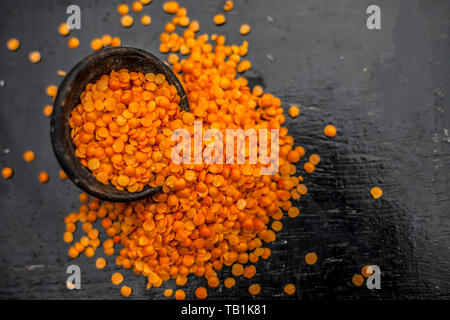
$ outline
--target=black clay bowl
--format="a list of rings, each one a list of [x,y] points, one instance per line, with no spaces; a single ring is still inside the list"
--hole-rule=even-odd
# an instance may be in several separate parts
[[[51,138],[54,151],[62,168],[71,180],[81,189],[91,195],[103,200],[121,202],[137,201],[148,197],[155,193],[160,191],[160,188],[152,188],[147,186],[140,192],[133,193],[116,189],[112,184],[105,185],[96,180],[88,168],[84,167],[75,155],[75,147],[71,139],[69,120],[72,111],[80,102],[80,96],[87,84],[91,83],[99,79],[103,74],[108,74],[113,70],[117,71],[123,68],[136,72],[149,73],[160,73],[164,74],[168,82],[176,87],[181,100],[180,105],[181,109],[189,111],[189,107],[185,91],[177,78],[170,68],[152,54],[136,48],[118,47],[100,50],[86,57],[73,68],[65,78],[60,86],[55,100],[51,122]]]

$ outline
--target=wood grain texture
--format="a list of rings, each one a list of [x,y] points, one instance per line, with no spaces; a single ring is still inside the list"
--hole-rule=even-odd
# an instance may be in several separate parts
[[[399,0],[392,1],[326,0],[239,1],[229,14],[225,26],[218,28],[212,22],[212,16],[220,10],[223,1],[182,1],[192,19],[199,19],[202,32],[226,34],[231,43],[249,40],[252,69],[247,74],[252,83],[262,83],[267,91],[280,97],[286,110],[290,104],[301,104],[301,116],[295,119],[287,118],[286,125],[298,144],[303,145],[308,153],[320,153],[322,161],[314,174],[305,176],[308,192],[297,204],[302,214],[295,219],[283,219],[284,228],[271,248],[273,253],[270,260],[257,263],[258,274],[252,281],[238,279],[236,288],[210,290],[209,297],[216,299],[250,298],[247,289],[250,283],[258,282],[263,286],[259,298],[290,299],[349,299],[450,298],[450,184],[450,119],[449,110],[450,82],[449,1]],[[66,47],[66,39],[57,34],[57,27],[66,17],[65,10],[71,1],[33,1],[18,0],[2,3],[0,14],[0,43],[5,44],[10,37],[21,39],[21,48],[16,54],[0,48],[0,79],[5,83],[0,89],[0,166],[11,165],[15,171],[13,180],[0,180],[0,299],[118,299],[121,293],[110,283],[111,272],[119,269],[109,257],[106,271],[95,270],[94,261],[83,257],[71,262],[66,253],[68,246],[61,241],[64,228],[63,216],[77,208],[79,190],[68,181],[60,181],[57,176],[59,168],[50,146],[49,120],[42,115],[42,108],[51,102],[45,94],[45,86],[61,82],[56,70],[68,70],[90,52],[89,40],[106,33],[121,37],[124,45],[138,47],[163,57],[158,51],[160,33],[169,17],[163,13],[159,2],[155,1],[143,10],[152,16],[152,26],[142,27],[136,17],[134,28],[121,28],[116,8],[119,1],[77,1],[82,11],[82,30],[73,32],[81,41],[80,49],[72,51]],[[353,287],[351,277],[367,264],[377,264],[382,270],[382,290]],[[126,283],[134,289],[134,299],[162,299],[163,287],[145,291],[145,279],[125,271]],[[382,30],[370,31],[365,28],[366,9],[369,4],[379,4],[382,11]],[[82,290],[70,291],[65,288],[66,268],[74,262],[82,269]],[[339,135],[331,140],[323,136],[322,131],[326,123],[336,124]],[[31,65],[26,57],[31,50],[41,50],[44,59],[37,65]],[[318,252],[319,260],[315,266],[306,266],[303,257],[309,251]],[[297,293],[287,298],[281,289],[288,281],[297,285]],[[193,289],[206,280],[192,278],[187,285],[187,296],[193,298]],[[41,185],[36,177],[42,169],[52,174],[49,184]],[[23,162],[22,153],[29,148],[36,153],[36,160],[31,164]],[[368,191],[376,185],[383,189],[385,195],[375,202]],[[249,23],[252,29],[247,37],[239,36],[239,25]],[[229,272],[221,272],[223,279]]]

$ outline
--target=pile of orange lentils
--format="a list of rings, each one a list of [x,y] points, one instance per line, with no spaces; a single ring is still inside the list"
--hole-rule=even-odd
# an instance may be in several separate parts
[[[293,219],[301,213],[292,203],[308,192],[301,175],[297,174],[296,164],[306,153],[303,147],[294,145],[294,140],[283,125],[285,121],[281,99],[265,92],[261,86],[249,87],[247,79],[240,75],[251,68],[251,62],[243,58],[248,54],[249,43],[245,40],[239,45],[228,45],[224,35],[198,34],[200,27],[198,21],[188,18],[187,10],[174,1],[166,1],[162,10],[174,16],[165,26],[160,38],[160,52],[169,54],[168,61],[186,91],[191,112],[180,111],[178,91],[160,74],[145,74],[125,69],[112,71],[86,87],[70,118],[71,136],[76,149],[75,154],[101,183],[114,185],[117,189],[138,192],[146,186],[162,188],[162,192],[142,201],[127,203],[114,203],[91,199],[84,192],[80,196],[81,205],[78,212],[72,212],[65,218],[66,228],[63,241],[72,244],[67,253],[73,259],[83,253],[90,259],[101,246],[106,256],[115,256],[115,264],[147,278],[147,289],[161,286],[170,279],[175,279],[177,286],[184,286],[191,274],[206,278],[208,287],[215,288],[223,284],[227,289],[235,286],[237,277],[253,278],[257,272],[255,265],[260,259],[268,259],[272,253],[266,245],[276,240],[276,233],[283,229],[282,217],[286,214]],[[176,164],[171,161],[172,150],[176,142],[171,139],[173,131],[182,128],[193,134],[195,121],[202,121],[203,130],[219,129],[225,137],[226,129],[279,129],[279,171],[273,175],[261,175],[262,164]],[[98,50],[107,46],[120,46],[121,39],[106,35],[91,42],[91,49]],[[126,3],[118,6],[122,26],[129,27],[134,23]],[[311,174],[320,162],[318,154],[311,154],[304,164],[304,171]],[[166,289],[163,296],[184,299],[187,295],[181,288],[177,290]],[[140,13],[151,0],[133,2],[132,10]],[[194,295],[200,300],[208,297],[207,287],[197,287]],[[229,266],[233,275],[223,280],[219,279],[218,271]],[[121,285],[125,279],[121,273],[114,273],[110,280],[116,285]],[[335,126],[327,125],[323,133],[330,138],[338,134]],[[312,251],[305,256],[305,262],[312,266],[319,258]],[[259,284],[253,282],[248,289],[250,294],[257,295],[263,290]],[[18,39],[10,39],[6,45],[12,52],[20,48]],[[226,16],[221,13],[212,18],[216,25],[226,24]],[[4,167],[1,173],[6,180],[14,175],[11,167]],[[102,243],[99,238],[100,228],[94,227],[99,223],[109,239]],[[61,24],[58,30],[61,35],[66,36],[71,32],[66,24]],[[290,296],[297,290],[291,283],[285,285],[284,292]],[[121,294],[127,298],[133,292],[129,286],[121,286]],[[23,157],[28,163],[36,159],[33,151],[27,151]],[[300,109],[293,105],[288,112],[293,119],[299,115]],[[226,1],[223,10],[226,14],[234,8],[234,1]],[[33,52],[29,58],[35,64],[41,60],[40,52]],[[44,171],[39,174],[39,180],[46,184],[51,177]],[[75,242],[74,234],[80,225],[85,235]],[[97,269],[106,268],[106,260],[100,257],[96,261]],[[48,86],[47,94],[55,99],[57,86]],[[374,187],[370,192],[375,199],[381,197],[382,190]],[[74,50],[79,44],[78,39],[73,37],[67,43]],[[245,24],[238,31],[244,36],[250,32],[250,26]],[[145,25],[152,23],[149,15],[143,15],[141,21]],[[47,106],[43,113],[48,116],[52,113],[52,106]],[[60,179],[68,179],[64,172],[60,171]]]
[[[276,240],[276,233],[284,228],[281,221],[285,212],[294,219],[300,212],[292,203],[308,192],[302,177],[297,174],[295,164],[306,154],[303,147],[294,145],[294,140],[282,125],[285,121],[281,100],[259,87],[250,88],[246,79],[238,75],[251,67],[250,61],[241,59],[248,53],[248,44],[245,40],[241,46],[227,45],[224,35],[197,35],[200,23],[187,19],[187,10],[171,0],[164,5],[164,9],[175,16],[160,36],[162,53],[170,53],[168,60],[186,90],[191,112],[180,111],[177,90],[160,74],[144,74],[126,70],[115,70],[86,87],[80,98],[81,102],[72,112],[70,123],[77,156],[101,183],[111,183],[118,189],[138,192],[145,186],[162,186],[162,192],[147,200],[129,203],[103,203],[96,199],[89,202],[87,195],[83,194],[80,199],[84,203],[79,210],[66,217],[67,228],[64,239],[71,244],[76,223],[80,222],[87,235],[69,249],[69,255],[74,258],[83,252],[90,258],[100,245],[98,238],[99,231],[92,226],[98,219],[109,238],[103,244],[105,255],[113,255],[117,249],[116,264],[148,278],[147,288],[156,287],[173,278],[179,286],[185,285],[190,274],[206,278],[209,287],[216,288],[221,284],[217,271],[229,266],[234,277],[253,278],[257,271],[255,265],[260,259],[268,259],[272,251],[264,245]],[[261,164],[175,164],[169,160],[175,142],[170,139],[172,132],[181,127],[193,133],[193,122],[202,121],[204,130],[219,129],[225,137],[225,129],[279,129],[279,172],[273,175],[261,175]],[[311,154],[308,172],[313,172],[321,157]],[[201,287],[195,291],[197,298],[207,298],[207,288]],[[248,287],[251,294],[258,295],[261,289],[257,283]],[[236,279],[231,277],[224,280],[224,285],[229,288],[235,285]],[[175,292],[175,299],[183,299],[186,293],[181,289]],[[181,35],[175,32],[177,27],[185,28]],[[293,289],[289,286],[286,292],[293,293]]]

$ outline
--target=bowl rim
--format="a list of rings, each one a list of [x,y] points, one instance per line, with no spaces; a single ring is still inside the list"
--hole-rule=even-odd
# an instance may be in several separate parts
[[[147,198],[156,193],[161,191],[161,187],[154,188],[147,185],[141,192],[131,193],[126,190],[121,190],[115,189],[107,194],[101,190],[105,188],[105,185],[96,180],[92,173],[79,162],[81,168],[85,168],[96,182],[89,182],[78,174],[69,161],[74,159],[79,161],[75,154],[69,150],[64,143],[65,140],[61,138],[60,133],[66,124],[68,130],[66,133],[70,136],[70,127],[65,123],[65,107],[67,94],[72,90],[72,84],[85,69],[90,65],[99,63],[102,59],[126,55],[133,55],[139,58],[146,59],[158,68],[162,69],[169,82],[176,87],[180,98],[180,105],[181,109],[190,112],[189,106],[186,94],[183,87],[177,77],[173,72],[163,61],[152,54],[139,48],[127,47],[112,47],[99,50],[85,57],[73,67],[71,71],[67,74],[59,86],[57,94],[55,98],[50,127],[50,133],[53,150],[62,169],[74,184],[87,193],[99,199],[114,202],[129,202],[141,200]],[[72,111],[77,104],[71,107]],[[87,83],[92,83],[92,79]]]

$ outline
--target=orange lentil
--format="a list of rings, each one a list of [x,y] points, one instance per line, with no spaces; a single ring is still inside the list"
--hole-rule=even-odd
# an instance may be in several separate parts
[[[372,267],[367,265],[366,265],[362,267],[361,273],[363,276],[363,277],[367,278],[371,276],[372,275],[374,271]]]
[[[226,22],[226,18],[225,15],[221,14],[216,14],[213,19],[214,23],[219,26],[220,25],[224,24]]]
[[[75,37],[71,37],[68,41],[68,46],[70,49],[74,49],[78,48],[79,44],[79,39]]]
[[[74,258],[78,257],[79,253],[74,247],[70,247],[68,251],[68,253],[69,257]]]
[[[318,258],[316,253],[312,252],[305,254],[305,262],[309,265],[314,265],[317,261]]]
[[[296,207],[292,207],[288,209],[288,216],[292,218],[294,218],[298,216],[299,214],[300,213],[298,208]]]
[[[89,201],[89,195],[86,193],[81,193],[79,196],[79,198],[80,202],[84,203],[88,203]]]
[[[124,15],[123,17],[122,15],[121,22],[122,26],[127,28],[132,26],[133,24],[133,17],[129,15]]]
[[[91,41],[91,49],[96,51],[101,49],[103,46],[103,44],[102,39],[98,38],[96,38]]]
[[[117,37],[113,37],[112,39],[111,46],[114,47],[119,47],[121,44],[121,39]]]
[[[118,272],[116,272],[112,274],[111,279],[112,283],[115,285],[119,285],[123,282],[124,278],[122,274]]]
[[[167,13],[172,14],[174,14],[179,10],[179,6],[178,2],[174,1],[168,1],[163,4],[163,10]]]
[[[63,238],[64,242],[69,243],[71,243],[73,240],[73,233],[71,232],[65,232]]]
[[[32,51],[31,53],[30,51],[29,58],[30,62],[34,63],[35,64],[40,62],[41,60],[41,53],[37,51]]]
[[[232,274],[235,276],[239,276],[243,275],[244,271],[244,269],[243,265],[236,263],[237,264],[233,264],[232,269]]]
[[[150,16],[148,15],[143,15],[141,18],[141,24],[146,26],[151,24],[151,20],[152,21]]]
[[[129,297],[132,293],[132,289],[130,287],[126,286],[122,286],[120,291],[122,296],[125,297]]]
[[[304,165],[304,169],[307,173],[311,173],[315,171],[315,166],[310,162],[306,162]]]
[[[10,167],[4,167],[2,170],[2,175],[4,179],[8,179],[12,177],[14,172],[12,171],[14,170]]]
[[[224,280],[224,286],[227,288],[231,288],[235,286],[236,282],[235,278],[229,277]]]
[[[241,61],[238,65],[236,70],[240,73],[242,73],[250,69],[251,68],[251,64],[250,61],[246,60],[242,60],[244,61]]]
[[[63,36],[67,36],[70,32],[70,30],[69,26],[65,23],[61,23],[58,28],[58,32]]]
[[[256,268],[252,265],[245,267],[243,274],[245,278],[253,278],[256,273]]]
[[[127,15],[129,12],[129,6],[127,4],[121,3],[123,4],[119,4],[117,10],[119,14],[123,16],[123,15]]]
[[[92,247],[87,247],[84,252],[87,258],[89,258],[93,257],[95,253],[95,249]]]
[[[197,289],[196,287],[195,294],[198,299],[206,299],[208,295],[207,293],[207,289],[204,287],[198,287]]]
[[[295,285],[291,283],[284,285],[284,292],[289,295],[293,295],[295,293],[296,289]]]
[[[291,117],[294,118],[298,116],[300,112],[300,109],[296,106],[292,106],[290,107],[288,112]]]
[[[88,231],[88,235],[89,239],[94,239],[98,238],[99,233],[98,229],[92,229]]]
[[[143,4],[139,1],[135,1],[132,5],[132,10],[135,12],[141,12],[143,9]]]
[[[43,110],[43,114],[46,116],[51,116],[51,115],[53,111],[53,106],[49,105],[46,105]]]
[[[111,35],[107,34],[106,34],[104,35],[103,35],[101,39],[102,43],[102,47],[106,47],[111,45],[112,43],[112,39]]]
[[[165,289],[163,293],[164,296],[167,297],[171,297],[173,294],[173,289]]]
[[[107,263],[105,259],[101,257],[100,257],[96,259],[96,266],[98,269],[102,269],[105,268]]]
[[[290,152],[289,150],[288,156],[288,160],[292,163],[296,163],[300,160],[301,156],[299,152],[295,150],[291,150]]]
[[[46,91],[47,95],[54,98],[56,96],[58,89],[58,87],[54,85],[49,85],[48,87],[47,85]]]
[[[260,292],[261,288],[259,284],[253,284],[249,286],[248,290],[250,294],[254,295],[258,295]]]
[[[373,198],[376,199],[380,198],[383,194],[383,192],[381,188],[377,187],[373,187],[372,189],[371,187],[370,193]]]
[[[7,40],[7,48],[11,51],[15,51],[19,49],[20,45],[20,43],[18,39],[14,38]]]
[[[240,26],[240,34],[243,35],[247,35],[250,31],[250,26],[248,24],[244,24]]]
[[[76,224],[71,222],[69,223],[67,223],[66,226],[66,230],[67,232],[71,232],[72,233],[76,231]]]
[[[229,12],[227,11],[231,11],[234,7],[234,2],[230,0],[227,0],[224,5],[223,10]]]
[[[337,130],[335,126],[331,125],[327,125],[324,129],[324,133],[326,136],[331,138],[332,137],[336,136],[337,132]]]
[[[354,285],[359,287],[363,285],[364,281],[364,277],[362,275],[358,274],[354,274],[352,278],[352,282]]]
[[[320,156],[316,154],[311,154],[311,156],[309,158],[309,162],[313,164],[315,166],[317,166],[319,164],[320,160]]]
[[[212,276],[207,279],[208,285],[209,287],[214,288],[218,287],[220,283],[219,278],[216,276]]]
[[[59,176],[61,180],[66,180],[68,177],[64,171],[62,170],[59,171]]]
[[[43,171],[39,173],[39,181],[42,183],[47,183],[49,181],[50,177],[48,173],[44,171]]]
[[[282,222],[278,221],[273,221],[272,224],[272,229],[277,232],[281,231],[283,226]]]
[[[27,150],[29,151],[26,151],[23,155],[23,157],[26,162],[33,162],[35,159],[35,155],[33,151]]]
[[[179,289],[175,291],[175,299],[178,300],[184,300],[186,297],[186,295],[184,291],[185,290]]]

